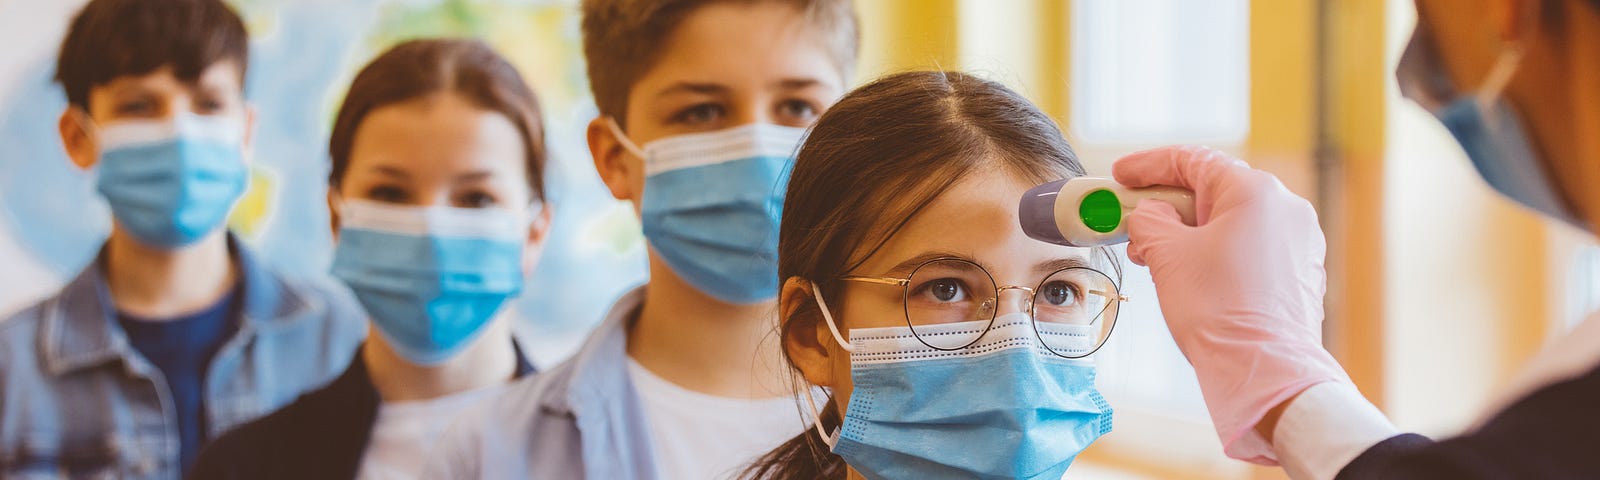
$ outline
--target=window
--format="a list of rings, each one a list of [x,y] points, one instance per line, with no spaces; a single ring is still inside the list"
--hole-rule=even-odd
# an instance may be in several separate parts
[[[1244,0],[1220,0],[1201,2],[1178,0],[1078,0],[1074,2],[1071,17],[1072,47],[1072,128],[1082,142],[1103,144],[1186,143],[1237,144],[1249,132],[1249,4]]]

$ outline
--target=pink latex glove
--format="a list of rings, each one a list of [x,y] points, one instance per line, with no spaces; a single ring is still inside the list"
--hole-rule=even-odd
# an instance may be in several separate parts
[[[1275,177],[1217,151],[1202,147],[1166,147],[1130,154],[1117,161],[1112,171],[1117,181],[1132,188],[1160,185],[1188,188],[1195,193],[1197,227],[1186,226],[1169,203],[1150,200],[1140,202],[1126,220],[1130,239],[1128,254],[1133,263],[1149,266],[1165,319],[1176,342],[1195,370],[1208,408],[1227,456],[1260,464],[1276,465],[1276,455],[1255,428],[1267,412],[1315,384],[1331,381],[1349,382],[1348,376],[1321,344],[1326,244],[1312,205],[1288,190]]]

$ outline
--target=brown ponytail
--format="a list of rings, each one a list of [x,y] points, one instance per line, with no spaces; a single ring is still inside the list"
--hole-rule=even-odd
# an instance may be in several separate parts
[[[855,269],[938,196],[969,173],[979,170],[1000,170],[1023,181],[1037,183],[1084,175],[1083,169],[1055,122],[1024,98],[1000,84],[958,72],[919,71],[890,75],[849,93],[819,119],[801,148],[789,182],[780,231],[779,279],[806,278],[827,297],[838,297],[840,287],[835,279]],[[844,479],[846,466],[811,428],[759,459],[743,473],[747,479]],[[780,337],[786,346],[792,338],[815,337],[822,318],[814,302],[796,306],[780,305],[780,312],[794,312],[780,319]],[[830,433],[841,424],[839,413],[847,406],[829,403],[820,420]]]
[[[743,479],[758,480],[819,479],[846,479],[846,466],[842,459],[829,451],[829,447],[814,429],[809,426],[804,432],[792,438],[756,460],[742,475]],[[822,425],[826,431],[834,431],[842,423],[837,413],[838,409],[832,407],[831,404],[820,413]]]

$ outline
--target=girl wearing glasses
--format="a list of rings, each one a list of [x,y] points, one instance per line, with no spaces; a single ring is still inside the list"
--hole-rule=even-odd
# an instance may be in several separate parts
[[[848,94],[819,120],[800,151],[788,187],[779,244],[781,342],[801,388],[824,387],[831,394],[801,408],[815,420],[815,428],[783,444],[746,470],[746,478],[910,479],[917,478],[1060,478],[1078,452],[1111,429],[1111,410],[1095,388],[1092,355],[1110,334],[1122,297],[1117,290],[1117,262],[1106,251],[1050,245],[1030,239],[1018,225],[1017,202],[1030,186],[1085,173],[1055,123],[1021,96],[996,83],[955,72],[909,72],[886,77]]]

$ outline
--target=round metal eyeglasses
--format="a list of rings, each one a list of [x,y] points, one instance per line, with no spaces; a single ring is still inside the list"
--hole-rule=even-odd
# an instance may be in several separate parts
[[[958,350],[975,344],[993,327],[1001,304],[1001,293],[1010,289],[1025,293],[1020,311],[1028,312],[1040,344],[1055,355],[1066,358],[1088,357],[1102,346],[1113,329],[1120,304],[1129,300],[1119,292],[1118,283],[1100,271],[1084,266],[1071,266],[1053,271],[1035,286],[1000,286],[986,270],[974,262],[958,258],[938,258],[920,264],[905,278],[860,276],[842,276],[840,280],[902,286],[906,322],[918,340],[930,348],[943,351]],[[984,322],[980,328],[951,328],[945,326],[965,322]]]

